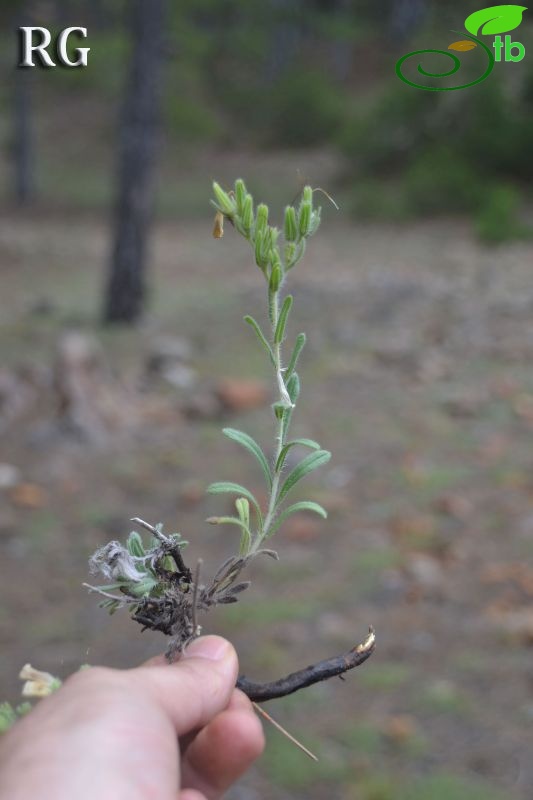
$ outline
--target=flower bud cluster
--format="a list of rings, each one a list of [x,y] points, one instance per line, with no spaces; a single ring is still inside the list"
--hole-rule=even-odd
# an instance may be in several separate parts
[[[279,228],[269,225],[269,210],[265,204],[259,204],[254,214],[253,196],[248,192],[242,178],[235,182],[234,190],[227,192],[216,182],[212,183],[215,199],[211,201],[218,213],[223,215],[253,246],[256,264],[263,271],[271,292],[277,292],[282,284],[285,273],[297,264],[304,254],[306,239],[316,232],[320,224],[321,211],[320,207],[313,208],[313,189],[309,186],[304,187],[298,207],[292,205],[286,206],[284,220],[284,245],[282,249],[278,241],[280,234]]]

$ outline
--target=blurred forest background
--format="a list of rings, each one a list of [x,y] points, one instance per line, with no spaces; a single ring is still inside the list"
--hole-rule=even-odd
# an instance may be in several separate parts
[[[239,175],[278,218],[307,181],[336,197],[339,213],[324,199],[324,224],[294,276],[295,311],[290,335],[307,329],[310,342],[301,364],[304,398],[295,433],[318,438],[333,454],[331,465],[313,480],[312,493],[331,513],[325,524],[300,515],[277,535],[281,564],[254,564],[250,596],[205,620],[207,630],[221,632],[236,642],[244,672],[265,680],[349,647],[374,623],[379,649],[359,672],[272,704],[272,714],[321,755],[316,768],[273,731],[262,763],[228,796],[234,800],[338,797],[342,800],[529,800],[532,794],[533,646],[533,309],[531,196],[533,123],[533,62],[529,14],[513,36],[526,45],[526,58],[518,64],[498,64],[486,82],[462,92],[421,92],[400,82],[393,71],[397,58],[414,49],[446,48],[478,3],[422,0],[182,0],[3,0],[1,19],[0,149],[0,625],[1,651],[0,698],[17,702],[17,673],[24,662],[64,676],[84,662],[128,666],[164,647],[118,615],[109,619],[81,589],[90,552],[110,538],[125,538],[132,515],[179,529],[211,570],[232,550],[231,534],[208,531],[202,520],[219,509],[203,492],[212,480],[250,481],[248,461],[219,434],[224,422],[251,432],[262,444],[272,441],[268,368],[241,320],[264,306],[261,280],[244,246],[228,229],[222,242],[211,239],[210,181],[229,186]],[[17,26],[86,26],[89,36],[70,45],[91,47],[87,69],[17,69]]]

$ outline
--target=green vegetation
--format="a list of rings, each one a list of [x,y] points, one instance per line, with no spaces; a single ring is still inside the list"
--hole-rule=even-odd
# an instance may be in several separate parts
[[[447,774],[440,774],[417,781],[410,787],[401,791],[396,800],[504,800],[508,795],[495,790],[483,782],[470,779],[462,778]]]
[[[499,243],[528,234],[526,229],[519,224],[520,194],[516,187],[509,185],[498,185],[488,190],[475,217],[476,229],[480,238],[488,243]]]
[[[292,733],[313,751],[321,752],[321,757],[318,763],[311,769],[299,750],[294,747],[288,747],[286,741],[276,733],[268,734],[268,742],[264,756],[264,766],[266,774],[273,783],[289,789],[301,789],[314,785],[318,782],[338,783],[348,776],[348,766],[346,761],[340,753],[334,751],[324,754],[324,749],[320,741],[310,738],[307,730],[296,730],[292,729]]]
[[[528,109],[532,77],[525,74],[512,94],[500,78],[495,75],[471,92],[458,93],[452,98],[422,91],[402,90],[393,81],[377,89],[372,100],[356,110],[339,135],[340,146],[351,165],[351,183],[354,207],[358,214],[395,221],[415,217],[443,214],[467,214],[474,217],[476,231],[483,240],[494,242],[530,235],[530,230],[518,221],[521,208],[528,198],[528,183],[533,173],[531,164],[525,156],[533,133],[533,126]]]

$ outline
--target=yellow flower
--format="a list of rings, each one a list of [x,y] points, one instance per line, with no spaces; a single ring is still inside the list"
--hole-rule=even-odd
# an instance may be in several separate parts
[[[20,672],[19,678],[25,681],[22,691],[22,696],[26,697],[41,698],[47,696],[57,689],[61,685],[61,681],[49,673],[35,669],[30,664],[26,664]]]

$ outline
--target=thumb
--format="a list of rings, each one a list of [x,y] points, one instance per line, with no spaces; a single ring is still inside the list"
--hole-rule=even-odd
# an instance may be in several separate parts
[[[139,667],[131,672],[132,676],[142,684],[141,690],[150,693],[167,716],[171,719],[178,736],[204,726],[221,711],[227,707],[237,679],[238,671],[237,655],[232,645],[223,638],[216,636],[206,636],[195,640],[177,662],[169,665]]]

